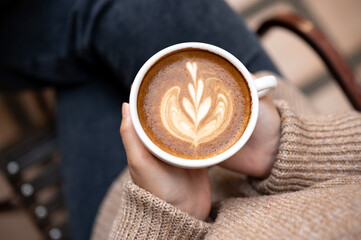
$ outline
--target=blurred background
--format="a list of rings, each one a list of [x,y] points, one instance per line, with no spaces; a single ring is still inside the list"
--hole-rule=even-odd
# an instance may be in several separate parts
[[[361,0],[355,0],[251,0],[227,0],[231,7],[244,18],[250,29],[255,30],[263,20],[280,12],[295,12],[310,20],[321,30],[340,52],[352,68],[357,77],[361,80]],[[320,111],[325,112],[343,111],[352,108],[337,85],[326,72],[322,63],[310,48],[292,34],[283,30],[275,29],[262,38],[262,44],[273,60],[287,79],[295,84],[304,92]],[[34,189],[17,185],[16,174],[19,169],[17,165],[5,165],[1,161],[3,169],[14,172],[14,178],[0,171],[0,239],[43,239],[38,224],[54,239],[62,239],[67,236],[63,229],[62,222],[66,221],[66,212],[60,211],[49,219],[47,211],[62,209],[63,206],[59,206],[51,202],[52,198],[61,199],[56,193],[57,190],[50,187],[45,192],[40,194],[40,198],[46,199],[47,205],[42,206],[38,205],[32,206],[29,211],[29,205],[24,205],[17,195],[22,194],[29,194],[29,201],[34,201],[30,197]],[[35,138],[44,138],[53,139],[52,132],[52,124],[54,112],[54,91],[50,88],[36,94],[29,90],[18,92],[15,98],[12,93],[0,93],[0,161],[10,154],[14,154],[14,150],[9,153],[8,149],[21,140],[37,134]],[[46,157],[52,166],[56,165],[59,158],[54,145],[48,145],[39,152],[32,152],[32,154]],[[37,174],[38,168],[34,168],[24,177],[30,179]],[[41,187],[42,181],[33,182],[30,187]],[[44,221],[51,221],[55,227],[48,227]],[[58,172],[51,172],[51,167],[48,173],[57,177]],[[58,178],[53,178],[55,184],[59,188]],[[31,148],[29,141],[24,145]],[[18,190],[14,190],[16,185]]]

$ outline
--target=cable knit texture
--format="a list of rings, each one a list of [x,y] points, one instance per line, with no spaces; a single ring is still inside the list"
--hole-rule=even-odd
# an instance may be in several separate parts
[[[203,238],[209,228],[209,224],[202,221],[198,220],[184,212],[181,211],[134,184],[133,182],[129,180],[125,183],[124,188],[125,194],[124,194],[122,211],[119,211],[117,217],[114,222],[112,230],[109,236],[110,239],[199,239]]]
[[[290,106],[285,101],[278,101],[277,104],[282,120],[282,129],[281,142],[277,158],[270,177],[263,181],[253,184],[259,191],[266,194],[271,194],[290,191],[301,190],[314,184],[336,178],[354,175],[360,175],[361,171],[361,118],[360,113],[354,112],[321,115],[309,115],[306,117],[301,117],[297,116]]]
[[[200,221],[179,210],[131,182],[128,178],[121,177],[114,183],[105,200],[98,216],[93,233],[93,239],[104,239],[106,235],[110,239],[361,239],[361,113],[355,112],[321,115],[299,115],[284,101],[275,101],[282,120],[280,146],[278,155],[270,176],[263,181],[232,176],[221,179],[234,179],[236,183],[228,184],[226,189],[221,183],[214,182],[214,191],[224,191],[228,189],[230,193],[219,194],[220,205],[216,219],[212,224]],[[211,174],[217,175],[217,169],[211,169],[210,178],[218,179]]]

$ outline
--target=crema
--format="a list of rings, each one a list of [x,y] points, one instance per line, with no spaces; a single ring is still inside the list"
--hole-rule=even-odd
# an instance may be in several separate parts
[[[249,87],[242,74],[229,62],[216,54],[204,50],[189,48],[170,53],[159,60],[148,70],[141,84],[138,96],[137,108],[140,122],[146,134],[158,147],[172,155],[188,159],[204,159],[220,154],[232,146],[242,135],[249,121],[252,105]]]

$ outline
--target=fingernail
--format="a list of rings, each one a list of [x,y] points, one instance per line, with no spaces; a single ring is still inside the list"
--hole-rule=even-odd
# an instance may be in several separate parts
[[[124,118],[129,117],[129,104],[125,102],[122,104],[122,117]]]

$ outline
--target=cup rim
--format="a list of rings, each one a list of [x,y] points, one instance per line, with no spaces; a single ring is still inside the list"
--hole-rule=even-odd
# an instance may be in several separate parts
[[[147,149],[157,157],[163,161],[174,166],[186,168],[202,168],[215,165],[229,158],[242,148],[251,135],[255,127],[258,116],[259,104],[259,100],[256,88],[251,75],[247,69],[237,58],[227,51],[219,47],[207,43],[195,42],[186,42],[173,45],[161,50],[148,59],[140,69],[137,74],[133,82],[131,89],[129,102],[131,119],[135,130],[137,134]],[[202,159],[187,159],[174,156],[166,152],[153,143],[144,131],[139,119],[137,105],[137,98],[140,86],[143,78],[153,64],[165,55],[183,49],[193,49],[198,49],[205,50],[218,55],[224,58],[236,67],[244,77],[250,90],[251,98],[251,115],[247,126],[241,137],[229,148],[223,152],[215,156]]]

